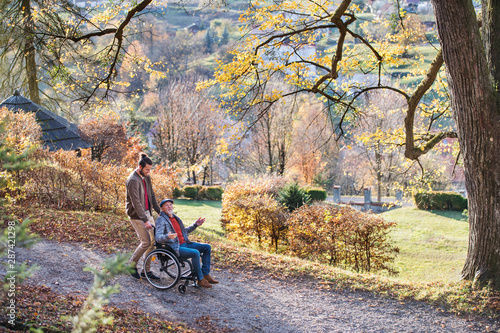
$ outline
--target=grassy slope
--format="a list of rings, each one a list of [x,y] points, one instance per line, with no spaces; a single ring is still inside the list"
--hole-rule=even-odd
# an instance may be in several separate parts
[[[415,208],[400,208],[381,214],[385,219],[399,224],[391,234],[391,238],[400,249],[400,253],[395,262],[396,267],[400,273],[399,277],[402,281],[434,282],[456,282],[460,280],[460,271],[464,263],[467,251],[468,224],[460,212],[454,212],[422,211]]]

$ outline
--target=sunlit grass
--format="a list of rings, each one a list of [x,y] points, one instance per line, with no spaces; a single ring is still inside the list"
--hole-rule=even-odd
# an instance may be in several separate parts
[[[219,239],[224,238],[224,233],[222,229],[220,221],[221,217],[222,206],[220,201],[201,201],[182,199],[175,199],[174,207],[174,211],[182,220],[185,226],[189,226],[199,217],[203,217],[206,219],[204,224],[198,228],[197,227],[196,233],[202,233],[204,236],[215,239]]]
[[[381,214],[388,221],[392,221],[398,224],[390,235],[395,245],[400,248],[400,253],[396,259],[395,266],[399,273],[398,278],[403,281],[434,282],[455,282],[460,280],[460,272],[466,259],[468,234],[468,224],[464,216],[459,212],[422,211],[415,208],[400,208]]]

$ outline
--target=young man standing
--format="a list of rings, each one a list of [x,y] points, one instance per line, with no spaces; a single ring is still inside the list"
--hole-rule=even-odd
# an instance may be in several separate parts
[[[173,205],[174,201],[171,199],[163,199],[160,204],[162,212],[156,221],[156,238],[158,242],[169,244],[172,248],[179,256],[192,259],[193,268],[198,278],[198,285],[205,288],[211,288],[213,284],[220,283],[209,275],[210,271],[211,255],[211,246],[207,244],[192,242],[188,239],[188,234],[204,223],[205,219],[200,217],[190,226],[186,228],[181,220],[173,211]],[[202,265],[200,268],[200,259],[201,258]]]
[[[152,160],[145,154],[141,152],[137,168],[132,172],[126,181],[126,210],[130,220],[139,238],[140,243],[129,261],[133,267],[131,274],[134,278],[139,279],[147,274],[150,278],[157,279],[150,271],[150,267],[143,267],[143,272],[139,275],[137,268],[137,263],[142,256],[147,256],[153,250],[155,242],[153,227],[154,225],[154,220],[152,216],[152,209],[154,209],[159,215],[161,211],[156,199],[149,174],[152,167]]]

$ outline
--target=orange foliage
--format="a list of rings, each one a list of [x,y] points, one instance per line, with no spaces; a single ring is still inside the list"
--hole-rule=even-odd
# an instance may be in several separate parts
[[[17,153],[19,153],[27,149],[29,149],[42,144],[41,137],[42,139],[42,131],[40,125],[36,122],[35,113],[22,112],[16,113],[7,109],[5,106],[0,109],[0,122],[7,121],[6,132],[0,136],[0,139],[5,139],[4,144],[8,147],[15,149]]]
[[[112,114],[105,114],[95,118],[90,118],[85,120],[79,127],[83,139],[92,144],[92,159],[105,162],[119,164],[126,154],[127,138],[125,124],[121,123],[116,115]]]
[[[273,245],[277,251],[278,243],[285,235],[285,224],[287,213],[287,209],[276,200],[277,194],[284,185],[285,182],[283,178],[275,176],[265,176],[258,179],[247,179],[235,182],[227,186],[224,192],[222,202],[222,225],[227,232],[229,237],[235,239],[246,242],[251,242],[255,240],[260,244],[264,240],[268,240],[271,246]]]
[[[140,138],[135,136],[131,136],[133,137],[128,138],[126,145],[126,152],[121,162],[122,165],[128,167],[133,168],[137,167],[137,163],[139,154],[145,150],[146,145],[142,143]]]
[[[179,170],[173,166],[170,166],[162,164],[154,165],[151,171],[151,176],[155,195],[158,201],[160,201],[165,198],[172,198],[174,188],[179,186],[178,180],[178,176]]]
[[[396,223],[385,222],[381,217],[371,214],[366,214],[349,207],[344,207],[327,204],[318,204],[311,206],[303,206],[294,211],[287,223],[289,229],[288,236],[291,252],[300,257],[315,259],[322,262],[326,261],[332,265],[353,268],[357,271],[386,270],[394,272],[387,264],[393,262],[395,254],[399,252],[399,248],[391,246],[386,238],[389,231]]]

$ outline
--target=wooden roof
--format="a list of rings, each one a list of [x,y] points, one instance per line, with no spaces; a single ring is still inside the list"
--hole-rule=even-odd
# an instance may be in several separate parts
[[[71,123],[64,118],[42,107],[23,96],[16,90],[12,96],[4,100],[0,105],[0,107],[6,107],[10,110],[16,112],[22,111],[27,112],[34,112],[37,121],[40,125],[42,129],[42,140],[44,141],[44,145],[49,148],[49,150],[54,151],[59,149],[72,150],[89,148],[92,146],[80,137],[78,128],[76,124]]]

